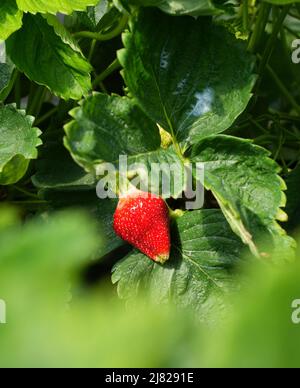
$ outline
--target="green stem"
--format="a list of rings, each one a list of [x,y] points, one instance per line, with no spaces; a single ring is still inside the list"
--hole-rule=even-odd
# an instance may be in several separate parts
[[[87,38],[92,39],[98,41],[108,41],[113,39],[120,35],[124,30],[126,27],[128,23],[128,17],[124,15],[121,19],[119,23],[116,28],[109,32],[105,34],[87,31],[82,31],[74,34],[75,39],[76,38]]]
[[[91,62],[93,57],[94,52],[96,47],[97,41],[96,39],[92,39],[94,40],[92,41],[90,50],[88,58],[89,62]]]
[[[300,122],[300,117],[291,115],[284,113],[280,113],[279,115],[281,120],[294,121],[298,122],[299,120]]]
[[[269,135],[269,133],[260,123],[253,119],[250,119],[250,122],[255,126],[261,131],[267,135]]]
[[[250,109],[254,107],[258,99],[259,95],[259,91],[265,70],[271,58],[276,42],[284,21],[288,13],[291,6],[289,5],[284,7],[276,21],[273,27],[272,33],[268,41],[262,56],[258,54],[258,56],[260,59],[260,63],[258,71],[258,78],[255,86],[254,95],[255,96],[252,101],[251,107]]]
[[[286,98],[297,112],[300,116],[300,107],[296,100],[295,99],[291,94],[284,84],[282,82],[278,76],[269,64],[266,67],[270,75],[271,76],[278,87],[279,89]]]
[[[36,88],[33,86],[31,90],[29,98],[27,111],[28,115],[32,115],[34,116],[37,114],[40,107],[42,103],[44,92],[45,94],[45,90],[43,86],[39,86]]]
[[[120,63],[118,59],[115,59],[113,63],[106,68],[101,74],[96,77],[93,83],[93,87],[95,87],[99,85],[102,82],[109,76],[116,71],[121,68],[121,67]]]
[[[36,200],[40,199],[39,198],[38,195],[34,194],[30,192],[25,189],[21,188],[17,186],[13,186],[14,189],[27,196],[28,197],[32,198]]]
[[[58,111],[58,106],[57,106],[52,109],[48,111],[42,116],[40,118],[36,119],[35,124],[36,125],[38,126],[39,125],[45,121],[49,118],[55,113]]]
[[[14,89],[15,97],[15,101],[18,109],[20,109],[21,105],[21,73],[19,72],[17,72],[15,83],[15,91]]]
[[[41,97],[36,106],[36,109],[34,113],[35,117],[38,117],[42,108],[42,106],[45,101],[46,96],[47,92],[47,89],[45,88],[43,88],[43,90],[41,94]]]
[[[267,3],[262,3],[260,6],[257,19],[255,25],[255,27],[250,39],[248,47],[248,50],[253,53],[257,52],[259,46],[262,38],[264,34],[265,29],[268,22],[271,9],[271,5]]]
[[[102,80],[99,84],[100,89],[104,94],[108,94],[108,91],[103,81]]]
[[[165,107],[163,108],[165,116],[165,117],[169,127],[171,134],[173,144],[176,152],[181,161],[184,163],[186,162],[185,157],[184,159],[184,154],[186,150],[184,151],[182,150],[180,145],[177,140],[176,135],[174,130],[173,125],[169,117]]]
[[[249,4],[248,0],[243,0],[242,9],[243,23],[243,27],[244,31],[248,31],[249,25]]]
[[[283,133],[281,133],[280,136],[278,143],[278,146],[276,151],[273,157],[276,162],[279,158],[280,157],[283,145],[284,145],[285,137]]]
[[[36,90],[37,86],[36,84],[32,83],[31,82],[30,86],[27,102],[27,107],[26,109],[28,113],[30,111],[30,107],[34,98],[34,94]]]
[[[268,64],[271,57],[272,56],[275,45],[277,39],[281,29],[284,21],[290,9],[290,5],[286,5],[283,9],[281,13],[277,19],[275,25],[273,26],[273,30],[265,49],[260,64],[258,73],[260,77],[261,78],[267,65]]]
[[[283,45],[284,50],[287,57],[290,57],[290,50],[286,34],[286,32],[283,26],[282,27],[280,31],[281,40]]]

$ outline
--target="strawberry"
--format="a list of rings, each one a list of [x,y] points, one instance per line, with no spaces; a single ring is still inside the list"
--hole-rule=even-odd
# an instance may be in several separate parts
[[[170,231],[169,210],[164,200],[157,196],[134,189],[121,197],[116,211],[114,217],[114,230],[118,236],[135,247],[154,261],[163,264],[169,259],[171,246],[170,237]]]

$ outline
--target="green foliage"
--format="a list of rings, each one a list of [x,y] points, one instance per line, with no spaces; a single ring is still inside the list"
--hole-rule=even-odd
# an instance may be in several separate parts
[[[292,322],[292,314],[295,310],[291,306],[300,293],[299,282],[299,259],[297,263],[288,268],[278,268],[271,271],[264,268],[257,269],[252,275],[248,290],[244,290],[236,302],[235,311],[231,312],[228,324],[222,325],[221,330],[216,330],[214,340],[209,342],[205,358],[206,366],[216,365],[216,367],[229,368],[299,368],[299,347],[300,341],[299,326]]]
[[[202,320],[212,319],[211,313],[215,315],[223,308],[224,295],[238,287],[238,281],[235,272],[240,264],[243,247],[241,242],[232,232],[222,214],[219,210],[205,210],[201,211],[188,213],[181,217],[173,227],[173,250],[170,261],[164,266],[158,265],[151,261],[140,253],[135,252],[131,254],[116,266],[113,271],[113,282],[118,284],[119,297],[126,299],[136,298],[140,293],[149,295],[151,301],[161,303],[172,302],[185,307],[192,307]]]
[[[70,35],[58,21],[54,16],[39,16],[25,15],[23,28],[8,39],[7,44],[7,50],[9,55],[20,71],[24,72],[29,78],[39,84],[47,86],[53,93],[67,100],[70,98],[78,100],[84,95],[86,96],[91,88],[90,76],[91,66],[84,58],[79,47]]]
[[[120,16],[120,12],[115,8],[109,0],[102,0],[94,7],[90,7],[84,12],[75,12],[65,18],[65,25],[72,30],[77,31],[81,31],[81,28],[90,31],[99,32],[111,28]]]
[[[232,307],[221,320],[217,318],[213,327],[208,327],[195,322],[187,310],[175,310],[169,306],[157,307],[149,305],[145,307],[141,300],[137,299],[134,308],[126,309],[104,289],[97,289],[84,296],[78,296],[78,276],[80,268],[92,256],[99,245],[99,239],[91,219],[81,212],[66,212],[53,215],[46,219],[36,219],[23,226],[7,223],[5,229],[0,232],[1,251],[0,295],[6,300],[9,313],[7,326],[0,326],[0,338],[1,342],[0,365],[6,367],[115,367],[299,367],[299,327],[291,322],[291,299],[299,294],[299,262],[288,268],[273,269],[260,266],[251,269],[246,286],[241,289],[238,298],[231,299]],[[14,211],[1,209],[1,219],[15,218]]]
[[[70,291],[76,294],[76,284],[78,288],[78,273],[80,266],[87,262],[99,244],[99,238],[89,218],[85,214],[68,212],[50,216],[47,220],[36,220],[23,227],[10,228],[0,235],[1,246],[5,242],[5,248],[1,253],[1,284],[0,289],[1,297],[5,299],[9,312],[8,324],[4,330],[0,329],[0,340],[6,356],[1,352],[0,361],[1,367],[16,365],[27,367],[59,367],[63,366],[70,367],[78,366],[93,367],[122,365],[131,366],[138,365],[143,366],[173,363],[167,360],[173,346],[179,344],[183,346],[182,354],[192,346],[192,340],[185,346],[185,338],[193,324],[182,317],[181,325],[170,330],[165,350],[158,357],[153,344],[153,328],[155,324],[158,331],[154,341],[159,346],[160,341],[164,341],[165,329],[176,316],[175,312],[171,313],[151,309],[138,318],[137,313],[127,314],[121,305],[111,297],[105,299],[98,291],[87,299],[73,298]],[[115,351],[115,346],[120,346],[124,350],[120,353]],[[139,345],[144,338],[148,338],[141,349]],[[124,357],[130,347],[131,357]],[[11,287],[12,280],[16,286]],[[146,316],[148,323],[144,325]],[[124,335],[127,329],[129,335]]]
[[[75,120],[66,126],[66,146],[75,157],[85,165],[97,164],[104,161],[109,162],[117,162],[120,155],[125,155],[132,156],[154,151],[160,147],[160,137],[158,127],[146,117],[136,104],[132,100],[125,97],[110,96],[99,94],[91,97],[85,100],[80,108],[75,108],[70,114]]]
[[[246,47],[223,28],[212,24],[211,19],[195,20],[188,18],[176,18],[164,15],[156,11],[145,11],[140,13],[137,19],[132,22],[130,32],[124,34],[123,39],[125,47],[119,54],[120,61],[124,68],[124,78],[132,94],[137,102],[148,115],[176,138],[179,142],[194,143],[207,136],[222,132],[228,128],[246,107],[251,97],[251,90],[254,84],[253,65],[252,57],[246,51]]]
[[[36,173],[33,178],[32,178],[35,186],[40,189],[53,189],[57,190],[68,189],[78,190],[81,188],[89,188],[95,184],[95,178],[93,174],[85,172],[79,165],[75,164],[69,153],[67,151],[63,146],[61,137],[60,141],[48,139],[41,152],[39,159],[36,164]]]
[[[149,0],[129,0],[129,3],[132,3],[133,5],[148,6],[155,6],[168,13],[178,15],[188,15],[197,16],[216,15],[222,13],[222,2],[224,5],[225,1],[221,2],[208,0]]]
[[[6,54],[5,44],[1,43],[0,44],[0,102],[5,97],[5,93],[9,86],[11,78],[14,68],[14,66],[9,59]]]
[[[73,13],[71,12],[75,11],[81,11],[85,10],[89,6],[95,6],[100,0],[55,0],[51,1],[45,0],[17,0],[17,4],[20,10],[25,12],[29,12],[34,14],[39,13],[50,13],[55,14],[59,12],[67,14]]]
[[[11,73],[9,67],[6,63],[0,63],[0,93],[7,87],[10,79]]]
[[[27,170],[29,160],[37,158],[37,147],[42,144],[39,136],[41,132],[36,128],[32,127],[34,117],[26,116],[24,111],[19,111],[12,105],[8,105],[0,107],[0,132],[1,136],[0,149],[0,184],[5,185],[14,183],[21,179]]]
[[[258,244],[262,234],[266,237],[268,231],[272,233],[274,222],[277,218],[285,220],[287,216],[279,209],[287,204],[283,191],[286,187],[284,181],[277,175],[280,171],[279,166],[270,159],[268,153],[265,149],[255,146],[251,142],[227,136],[218,136],[205,139],[193,148],[192,161],[205,163],[205,187],[212,191],[233,229],[251,249],[252,253],[259,256],[261,248]],[[276,240],[281,238],[276,232]],[[290,252],[286,252],[286,256],[290,257]]]
[[[17,6],[15,0],[2,0],[0,6],[0,41],[8,38],[11,34],[19,29],[22,25],[22,21],[23,13]]]
[[[0,327],[0,366],[190,367],[209,366],[299,366],[299,330],[291,321],[292,301],[299,298],[299,263],[295,240],[299,226],[300,107],[298,49],[300,10],[298,2],[280,0],[229,2],[221,0],[1,0],[0,9],[0,300],[7,302],[8,324]],[[117,237],[113,229],[113,220],[118,198],[99,199],[96,190],[99,180],[105,177],[107,190],[121,188],[112,181],[120,175],[132,183],[139,177],[142,185],[151,177],[147,189],[161,194],[170,208],[172,247],[170,260],[163,266],[152,261]],[[187,211],[188,183],[195,187],[201,184],[205,190],[203,209]],[[119,162],[121,156],[127,156],[129,168],[126,176]],[[204,177],[198,176],[195,164],[204,166]],[[170,190],[164,187],[171,167]],[[105,168],[110,162],[114,172],[107,175]],[[186,173],[190,168],[193,173],[189,183]]]
[[[94,94],[93,96],[85,100],[80,108],[76,108],[69,113],[75,120],[65,126],[66,135],[65,144],[73,157],[76,161],[95,176],[102,175],[101,168],[108,162],[114,163],[117,169],[119,165],[119,156],[128,156],[129,173],[134,174],[138,173],[138,164],[142,163],[145,168],[146,172],[150,174],[153,163],[169,165],[176,165],[176,171],[181,173],[181,184],[177,181],[175,186],[174,177],[171,183],[171,194],[175,197],[182,193],[185,183],[184,176],[184,165],[172,148],[165,150],[161,148],[161,139],[157,125],[144,114],[132,99],[126,97],[110,96],[102,94]],[[161,173],[166,175],[163,168]],[[170,197],[169,193],[166,198]]]

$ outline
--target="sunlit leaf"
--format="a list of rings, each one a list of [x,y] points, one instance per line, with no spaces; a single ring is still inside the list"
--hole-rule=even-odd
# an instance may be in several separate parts
[[[276,219],[286,220],[286,216],[281,209],[287,203],[283,192],[286,188],[285,184],[279,176],[280,168],[270,157],[269,153],[265,149],[256,146],[249,141],[227,136],[220,135],[213,137],[207,138],[194,147],[192,155],[192,161],[204,163],[205,175],[204,185],[207,189],[211,190],[217,199],[225,215],[233,229],[250,248],[257,257],[261,255],[259,244],[261,240],[266,241],[268,234],[278,250],[276,244],[281,238],[290,240],[276,224]],[[282,251],[278,256],[283,253],[285,257],[291,257],[290,251],[286,250],[285,255]],[[284,240],[284,251],[287,247]],[[291,239],[290,246],[294,245]]]
[[[253,58],[247,53],[245,44],[238,40],[224,28],[213,24],[210,19],[195,19],[188,17],[175,18],[154,10],[146,10],[140,12],[137,18],[131,22],[130,32],[125,33],[123,37],[125,48],[119,52],[119,59],[124,68],[124,77],[130,92],[135,100],[153,121],[157,122],[175,138],[180,142],[189,143],[194,143],[209,135],[219,133],[229,128],[239,114],[243,112],[251,97],[251,91],[255,78],[253,74]]]
[[[32,126],[33,124],[34,118],[30,116],[26,116],[24,111],[17,110],[13,105],[0,106],[0,184],[5,185],[14,183],[21,179],[27,170],[30,159],[36,159],[38,155],[37,148],[41,144],[41,140],[39,138],[40,130]]]
[[[16,0],[18,5],[19,9],[26,12],[30,12],[35,14],[38,13],[50,13],[55,14],[59,12],[66,14],[70,14],[74,11],[80,11],[84,10],[89,6],[95,6],[100,0],[50,0],[52,1],[46,0]]]
[[[19,29],[22,25],[22,21],[23,13],[17,6],[15,0],[1,0],[0,9],[0,40],[6,40],[11,34]]]
[[[9,55],[20,71],[24,72],[27,77],[39,84],[45,85],[55,94],[65,99],[73,99],[78,100],[84,95],[88,94],[91,88],[91,84],[90,75],[91,67],[84,57],[76,43],[67,31],[54,16],[49,15],[44,17],[40,15],[26,15],[24,18],[24,24],[22,29],[11,36],[7,42],[7,50]]]

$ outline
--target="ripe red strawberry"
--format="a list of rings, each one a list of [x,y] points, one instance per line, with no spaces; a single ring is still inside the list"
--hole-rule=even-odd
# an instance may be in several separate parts
[[[114,216],[114,229],[116,234],[156,262],[164,264],[169,259],[171,246],[170,237],[170,230],[169,211],[164,199],[135,189],[120,198],[118,206]]]

